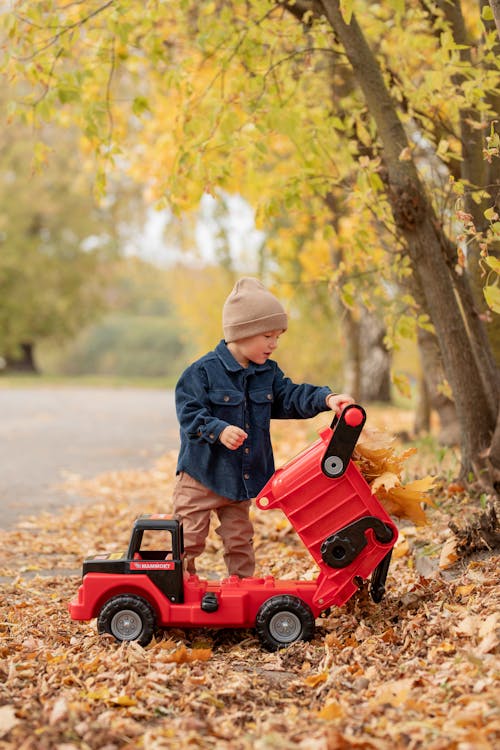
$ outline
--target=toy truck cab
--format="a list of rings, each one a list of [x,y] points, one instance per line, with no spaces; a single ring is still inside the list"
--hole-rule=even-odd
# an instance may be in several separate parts
[[[155,514],[153,515],[142,515],[134,522],[128,549],[125,553],[103,553],[86,558],[83,564],[83,577],[90,573],[145,574],[171,602],[183,602],[182,561],[184,551],[183,544],[182,522],[166,514]]]
[[[148,645],[157,627],[255,628],[263,646],[270,651],[285,647],[298,640],[309,640],[313,636],[316,617],[333,605],[342,606],[357,590],[358,580],[371,578],[371,594],[376,602],[382,598],[392,548],[397,540],[397,529],[350,458],[365,420],[364,409],[354,405],[346,408],[338,420],[321,432],[317,441],[276,472],[255,500],[260,509],[281,508],[318,565],[319,573],[316,581],[276,580],[273,576],[240,579],[236,575],[219,581],[208,581],[183,572],[183,537],[181,520],[165,514],[142,515],[134,523],[128,548],[125,552],[102,553],[86,558],[83,564],[83,578],[76,597],[68,604],[72,620],[89,620],[96,617],[99,632],[112,634],[118,641],[136,641],[142,645]]]
[[[82,571],[83,582],[77,597],[68,605],[72,619],[90,619],[99,614],[98,628],[110,632],[119,640],[134,640],[146,625],[142,621],[145,610],[155,608],[158,598],[164,598],[173,603],[182,603],[184,599],[183,570],[182,562],[184,552],[182,522],[168,514],[145,514],[138,517],[133,525],[128,549],[120,552],[98,553],[84,559]],[[149,606],[143,606],[134,614],[140,594]],[[107,606],[112,599],[114,603],[111,609]]]

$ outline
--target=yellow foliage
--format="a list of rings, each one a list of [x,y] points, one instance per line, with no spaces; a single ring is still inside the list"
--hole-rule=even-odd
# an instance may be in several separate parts
[[[214,348],[223,336],[222,321],[222,310],[224,302],[234,283],[234,279],[214,266],[201,266],[195,269],[185,266],[180,266],[173,269],[171,273],[171,301],[174,305],[178,315],[189,332],[195,356],[200,356]]]

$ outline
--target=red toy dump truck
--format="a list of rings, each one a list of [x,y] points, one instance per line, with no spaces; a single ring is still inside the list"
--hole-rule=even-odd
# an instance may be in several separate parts
[[[357,590],[359,581],[370,579],[370,592],[376,603],[382,599],[392,549],[397,539],[397,529],[352,461],[351,456],[366,418],[364,410],[359,405],[349,405],[332,425],[321,432],[318,440],[275,473],[255,500],[259,509],[281,508],[320,568],[316,581],[278,580],[271,576],[239,579],[236,575],[219,581],[206,580],[183,571],[183,542],[182,523],[174,517],[162,514],[140,516],[135,522],[127,552],[97,554],[84,559],[83,578],[77,595],[68,606],[73,620],[89,620],[97,616],[98,632],[111,634],[119,641],[136,641],[143,646],[149,643],[157,629],[162,627],[255,628],[263,647],[271,651],[285,647],[299,640],[310,640],[313,636],[316,617],[332,606],[342,606]]]

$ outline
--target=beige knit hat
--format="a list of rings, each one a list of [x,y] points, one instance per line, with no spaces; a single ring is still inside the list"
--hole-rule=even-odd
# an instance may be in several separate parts
[[[235,285],[225,302],[223,309],[223,326],[225,342],[229,343],[240,339],[274,330],[287,330],[287,316],[283,307],[276,297],[266,289],[261,282],[254,278],[248,277],[242,277]]]

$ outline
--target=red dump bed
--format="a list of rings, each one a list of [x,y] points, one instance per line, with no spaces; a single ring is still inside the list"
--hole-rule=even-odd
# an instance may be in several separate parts
[[[322,461],[333,434],[332,428],[326,428],[320,432],[320,438],[274,474],[256,499],[257,506],[263,510],[278,508],[285,514],[320,568],[314,602],[321,610],[331,605],[342,606],[356,590],[355,576],[366,580],[395,544],[398,531],[353,462],[349,461],[345,472],[337,478],[328,477],[322,470]],[[367,545],[349,562],[349,554],[342,563],[342,543],[348,544],[353,529],[347,528],[358,520]],[[325,542],[330,549],[330,560],[339,552],[338,568],[325,563]],[[386,533],[375,535],[382,526],[387,527]],[[359,537],[359,531],[354,535]]]

